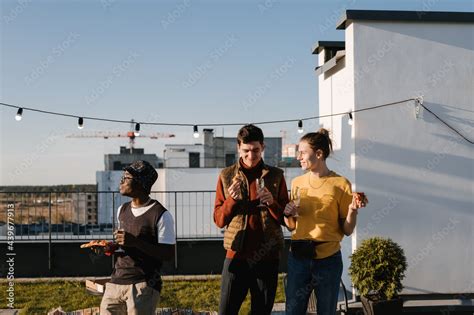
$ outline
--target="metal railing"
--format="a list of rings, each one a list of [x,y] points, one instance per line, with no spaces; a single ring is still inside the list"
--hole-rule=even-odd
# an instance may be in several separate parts
[[[9,225],[14,227],[15,241],[57,242],[72,241],[81,241],[95,239],[112,239],[112,234],[116,227],[116,216],[118,207],[131,198],[121,196],[119,192],[100,191],[96,192],[24,192],[0,192],[0,242],[7,242]],[[155,191],[151,193],[151,197],[159,201],[172,214],[175,224],[176,240],[190,239],[194,240],[219,239],[223,238],[223,231],[214,224],[213,215],[215,191]],[[286,232],[286,237],[290,234]]]

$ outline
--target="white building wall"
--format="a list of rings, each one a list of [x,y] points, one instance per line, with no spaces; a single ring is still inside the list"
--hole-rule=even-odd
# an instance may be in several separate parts
[[[472,292],[474,275],[474,177],[474,147],[450,130],[428,112],[423,112],[421,119],[415,119],[413,101],[405,104],[355,114],[355,160],[355,183],[358,191],[367,192],[370,202],[368,207],[360,211],[357,230],[357,243],[370,236],[379,235],[392,238],[404,248],[409,266],[404,283],[406,293],[426,293],[430,292],[449,293]],[[424,94],[424,104],[469,138],[473,140],[474,114],[474,71],[474,25],[456,23],[356,22],[346,30],[346,34],[353,32],[353,42],[346,42],[347,49],[353,50],[354,68],[355,85],[354,90],[355,109],[363,108],[405,99]],[[343,143],[350,143],[350,135],[343,132]]]
[[[346,31],[346,55],[343,59],[339,60],[337,66],[318,76],[319,90],[319,115],[326,115],[349,112],[354,109],[354,98],[353,87],[354,83],[353,68],[354,60],[353,62],[352,28],[350,25]],[[353,151],[352,128],[348,123],[348,115],[343,115],[324,118],[319,119],[319,126],[314,126],[308,131],[316,131],[321,127],[328,129],[332,140],[334,153],[328,160],[329,168],[353,181],[353,169],[351,169],[350,158]],[[324,61],[324,52],[319,55],[319,64],[321,65]]]

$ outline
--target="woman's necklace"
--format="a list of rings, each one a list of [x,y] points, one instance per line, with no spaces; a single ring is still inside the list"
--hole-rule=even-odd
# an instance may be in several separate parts
[[[324,177],[326,178],[323,181],[318,187],[314,187],[311,183],[311,178],[312,174],[311,171],[308,177],[308,182],[310,187],[314,189],[318,189],[322,187],[325,184],[329,177],[329,175],[331,172],[330,170],[327,175],[323,176]]]

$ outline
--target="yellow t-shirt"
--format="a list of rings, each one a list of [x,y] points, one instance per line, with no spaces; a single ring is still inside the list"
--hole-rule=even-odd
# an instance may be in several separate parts
[[[317,246],[316,253],[316,258],[320,259],[331,256],[340,249],[340,242],[344,235],[341,227],[339,221],[346,218],[348,213],[348,208],[352,201],[351,183],[345,178],[331,171],[329,175],[319,178],[312,176],[310,172],[298,177],[294,178],[291,184],[291,195],[293,200],[297,186],[300,193],[300,204],[295,229],[292,233],[292,240],[305,240],[322,241],[326,242]]]

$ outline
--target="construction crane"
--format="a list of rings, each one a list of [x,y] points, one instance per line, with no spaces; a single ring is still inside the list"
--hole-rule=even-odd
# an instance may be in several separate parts
[[[158,139],[161,138],[172,138],[176,136],[174,134],[162,133],[158,133],[144,134],[140,132],[134,131],[135,126],[135,122],[132,118],[131,123],[131,131],[126,132],[114,131],[96,131],[82,132],[80,133],[67,135],[66,138],[102,138],[106,139],[111,138],[128,138],[131,152],[133,149],[135,144],[135,140],[137,137],[142,138]]]

